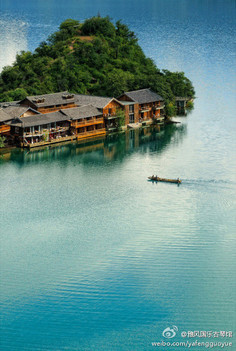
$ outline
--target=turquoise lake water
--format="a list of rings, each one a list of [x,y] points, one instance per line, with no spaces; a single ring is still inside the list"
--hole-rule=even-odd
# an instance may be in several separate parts
[[[154,347],[151,342],[180,342],[184,341],[233,342],[233,337],[195,338],[181,337],[181,333],[191,331],[235,331],[235,192],[236,188],[235,169],[235,0],[183,0],[89,1],[0,1],[0,67],[13,62],[17,50],[32,50],[51,33],[56,30],[61,21],[70,17],[82,20],[95,14],[108,15],[115,20],[122,19],[137,35],[144,52],[155,61],[158,67],[182,71],[192,80],[196,90],[195,108],[188,116],[174,118],[181,123],[160,130],[146,129],[98,140],[88,144],[67,144],[51,148],[29,151],[14,150],[0,158],[1,188],[0,192],[1,234],[0,257],[0,309],[1,317],[0,350],[91,350],[95,351],[187,350],[186,346]],[[148,183],[146,177],[153,174],[173,178],[181,177],[182,185]],[[163,330],[177,326],[176,336],[170,340],[162,336]],[[198,351],[208,347],[191,347]],[[214,346],[213,350],[218,351],[223,348]],[[223,349],[234,350],[235,345]]]

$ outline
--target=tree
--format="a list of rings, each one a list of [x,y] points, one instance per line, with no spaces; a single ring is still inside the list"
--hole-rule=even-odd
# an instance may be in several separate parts
[[[69,34],[74,35],[77,31],[78,33],[78,27],[79,29],[80,25],[79,21],[72,19],[68,19],[66,20],[60,24],[60,30],[64,30],[68,32]]]
[[[167,116],[171,117],[172,116],[176,115],[176,108],[174,103],[172,102],[170,102],[166,104],[165,108]]]
[[[0,136],[0,148],[3,148],[5,146],[5,142],[6,138],[4,136]]]
[[[184,72],[171,72],[167,70],[164,70],[165,75],[167,83],[170,85],[172,91],[175,96],[188,97],[192,98],[195,96],[195,92],[191,82],[186,76],[185,78]]]
[[[115,37],[116,31],[115,27],[110,20],[108,16],[103,18],[101,17],[93,17],[85,21],[81,28],[81,31],[83,35],[102,35],[106,37],[111,37],[109,38]]]
[[[193,109],[194,105],[195,104],[191,101],[188,101],[186,104],[186,109],[190,111],[191,110]]]
[[[66,90],[76,93],[82,93],[106,96],[118,96],[125,91],[146,88],[150,88],[165,99],[168,113],[173,113],[175,102],[175,96],[194,97],[195,92],[191,82],[182,72],[171,72],[167,70],[160,71],[152,59],[146,57],[142,49],[138,44],[135,34],[124,24],[119,21],[114,25],[109,17],[101,17],[97,16],[86,20],[82,25],[78,20],[68,19],[61,23],[59,30],[51,35],[47,40],[41,43],[34,53],[28,52],[22,52],[16,56],[16,60],[12,66],[4,67],[0,75],[0,101],[20,100],[27,95],[43,94]],[[171,101],[172,105],[168,106]]]
[[[124,109],[123,111],[120,107],[120,109],[117,109],[116,113],[118,125],[119,130],[123,129],[122,128],[123,125],[124,127],[125,123],[125,114]]]
[[[21,88],[16,88],[18,89],[10,90],[7,92],[2,94],[0,102],[1,101],[15,101],[22,100],[28,95],[25,89]]]
[[[104,86],[105,90],[108,96],[110,91],[112,91],[114,97],[115,96],[119,96],[125,91],[129,90],[129,87],[131,83],[134,79],[133,75],[129,72],[124,72],[123,70],[119,69],[114,69],[110,72],[109,72],[105,78],[104,82]]]

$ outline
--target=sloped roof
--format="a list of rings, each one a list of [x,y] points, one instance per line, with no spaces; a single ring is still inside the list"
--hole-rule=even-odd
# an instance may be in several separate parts
[[[27,101],[28,100],[37,107],[43,107],[50,106],[59,105],[67,103],[74,103],[74,94],[72,94],[66,91],[62,92],[55,93],[39,95],[29,96],[26,97]],[[72,97],[67,99],[66,96],[72,96]],[[26,100],[25,99],[20,102],[21,103],[22,103]],[[37,102],[37,100],[42,100],[41,102]]]
[[[73,108],[65,109],[64,108],[63,113],[67,115],[70,119],[75,120],[83,118],[92,117],[102,115],[102,113],[95,107],[91,105],[86,105],[84,106],[77,107]]]
[[[94,107],[102,109],[103,108],[114,98],[109,97],[105,97],[95,96],[89,95],[75,94],[75,102],[79,105],[93,105]]]
[[[63,112],[59,111],[55,112],[46,114],[39,114],[16,119],[7,124],[9,124],[13,126],[22,127],[29,127],[41,125],[45,125],[53,122],[57,122],[64,121],[68,120],[68,116],[66,116]]]
[[[124,95],[125,95],[132,100],[132,101],[137,102],[140,104],[158,101],[163,101],[164,99],[159,95],[155,93],[148,88],[146,89],[136,90],[134,91],[124,92],[120,97]]]
[[[5,122],[11,120],[12,118],[10,115],[5,112],[5,109],[0,108],[0,122]]]
[[[19,117],[27,111],[30,110],[38,114],[40,112],[35,111],[32,109],[31,108],[18,105],[11,105],[13,106],[6,107],[4,108],[4,112],[8,114],[11,118],[14,118]]]
[[[190,97],[175,97],[175,100],[178,101],[187,101],[191,99]]]
[[[6,107],[14,105],[18,105],[20,101],[11,101],[9,102],[0,102],[0,107]]]
[[[138,103],[135,101],[119,101],[121,104],[125,106],[126,105],[133,105]]]

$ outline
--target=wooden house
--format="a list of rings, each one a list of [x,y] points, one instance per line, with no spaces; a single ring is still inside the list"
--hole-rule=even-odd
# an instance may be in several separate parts
[[[75,94],[75,100],[76,104],[80,106],[87,105],[91,105],[95,107],[101,112],[104,119],[105,127],[107,132],[110,132],[117,131],[119,126],[118,119],[119,117],[120,119],[120,115],[121,114],[117,113],[120,109],[121,110],[125,113],[125,108],[123,104],[123,103],[114,98],[88,95],[83,95]]]
[[[115,98],[112,98],[103,108],[103,115],[107,132],[116,132],[119,128],[119,118],[121,118],[123,112],[124,116],[126,113],[125,106]],[[126,121],[126,117],[125,115],[125,119],[124,124]]]
[[[11,118],[1,107],[0,110],[0,136],[1,136],[9,134],[10,130],[10,126],[5,123],[9,122],[11,119]]]
[[[164,100],[161,96],[155,93],[149,89],[144,89],[126,92],[125,92],[117,99],[120,101],[126,103],[131,102],[135,105],[133,107],[129,107],[130,109],[132,108],[134,112],[134,122],[151,122],[155,119],[157,120],[163,118]]]
[[[13,119],[9,124],[11,129],[11,134],[14,138],[16,144],[22,147],[36,147],[60,142],[70,140],[74,138],[70,131],[70,123],[67,116],[62,111],[58,111],[53,113],[32,115],[24,117],[18,118]]]
[[[104,135],[108,132],[116,132],[121,124],[119,119],[124,118],[124,125],[134,124],[138,122],[147,123],[151,123],[155,120],[160,121],[164,117],[162,112],[164,107],[163,98],[149,89],[144,89],[122,93],[119,99],[114,98],[77,94],[71,94],[68,92],[63,92],[33,96],[29,96],[18,102],[0,104],[0,134],[9,134],[16,144],[25,147],[33,147],[51,144],[74,139],[83,140]]]
[[[120,102],[123,106],[125,114],[125,125],[136,123],[140,122],[139,121],[139,104],[136,102],[132,101],[128,101],[122,100],[124,101],[120,101]]]
[[[75,103],[74,94],[70,94],[69,92],[65,91],[66,92],[61,92],[57,93],[40,95],[34,96],[28,96],[19,103],[22,106],[26,106],[30,107],[39,112],[44,114],[47,113],[59,111],[59,110],[64,109],[75,107],[77,106]]]
[[[175,97],[176,105],[178,111],[180,112],[180,111],[185,109],[187,104],[189,101],[193,101],[193,99],[189,97]]]
[[[77,140],[80,140],[94,137],[101,136],[106,134],[106,132],[103,115],[101,111],[100,111],[95,107],[91,105],[81,106],[82,107],[71,108],[63,111],[67,116],[70,121],[70,128],[72,135],[76,136]]]
[[[0,134],[3,134],[7,136],[10,134],[10,129],[9,122],[14,119],[37,114],[40,113],[28,107],[23,107],[17,104],[13,105],[6,103],[7,104],[3,105],[5,107],[0,108]]]

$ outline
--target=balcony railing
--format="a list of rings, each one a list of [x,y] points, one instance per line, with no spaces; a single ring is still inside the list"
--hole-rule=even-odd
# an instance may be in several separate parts
[[[164,103],[160,103],[160,105],[155,105],[151,106],[145,105],[139,108],[139,111],[142,112],[148,112],[152,110],[152,109],[154,110],[163,109],[165,107]]]
[[[155,106],[154,107],[155,110],[162,109],[166,106],[165,105],[163,102],[162,104]]]
[[[104,122],[103,117],[99,117],[101,118],[93,118],[89,120],[84,119],[84,120],[77,121],[73,121],[71,122],[71,126],[77,128],[75,127],[80,127],[84,125],[88,126],[89,125],[100,124]]]
[[[43,141],[42,140],[40,141],[31,143],[27,142],[27,140],[22,143],[21,146],[26,147],[33,148],[31,147],[36,147],[58,143],[67,141],[71,141],[75,139],[77,137],[74,135],[70,136],[60,137],[54,139]]]
[[[44,129],[40,131],[29,132],[25,132],[23,136],[26,137],[30,137],[41,136],[46,133],[52,134],[60,132],[64,132],[69,130],[69,127],[55,127],[57,128],[45,129]]]
[[[1,125],[0,128],[0,133],[9,132],[10,130],[10,126],[6,125]]]
[[[138,110],[141,112],[148,112],[152,109],[149,107],[142,107]]]
[[[44,134],[43,131],[37,131],[33,132],[27,132],[23,134],[24,137],[28,137],[41,136]]]
[[[113,112],[109,114],[104,114],[104,118],[108,120],[111,119],[118,118],[117,113],[115,112]]]

